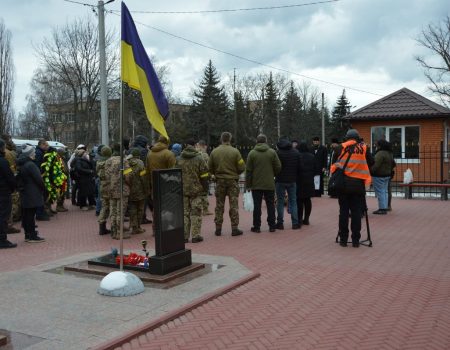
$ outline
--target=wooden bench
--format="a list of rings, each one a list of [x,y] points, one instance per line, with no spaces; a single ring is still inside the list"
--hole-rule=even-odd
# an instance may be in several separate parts
[[[397,185],[400,187],[404,187],[405,189],[405,199],[412,199],[413,197],[413,188],[423,187],[430,188],[432,187],[441,189],[441,200],[448,200],[448,190],[450,187],[450,183],[416,183],[404,184],[402,183]]]

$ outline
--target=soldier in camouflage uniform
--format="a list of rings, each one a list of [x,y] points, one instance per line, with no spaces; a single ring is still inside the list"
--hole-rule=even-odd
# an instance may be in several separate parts
[[[103,235],[111,233],[106,227],[106,223],[110,213],[110,179],[106,175],[105,168],[105,164],[107,160],[111,157],[112,153],[111,149],[107,146],[103,146],[101,150],[100,156],[96,164],[96,172],[100,182],[99,188],[100,196],[102,204],[101,210],[99,214],[98,220],[99,226],[99,235]]]
[[[111,235],[113,239],[120,239],[120,226],[121,222],[120,211],[120,199],[121,195],[120,190],[120,179],[121,175],[120,160],[120,144],[113,144],[113,156],[106,161],[104,166],[105,168],[105,176],[110,179],[110,208],[111,230]],[[130,191],[129,184],[129,175],[131,171],[127,160],[124,159],[124,168],[123,173],[124,177],[123,196],[123,213],[125,213],[126,208]],[[124,230],[123,238],[130,238],[130,234]]]
[[[196,145],[197,152],[198,151],[201,155],[206,165],[207,166],[208,166],[209,156],[207,152],[207,146],[205,141],[200,139]],[[206,191],[202,194],[202,215],[211,215],[214,214],[210,212],[208,208],[209,204],[208,198],[209,190],[209,180],[208,183],[208,187]]]
[[[239,151],[230,145],[232,136],[230,132],[223,132],[221,136],[221,145],[213,150],[210,156],[208,164],[211,175],[215,176],[216,182],[216,189],[215,193],[216,197],[215,222],[216,226],[215,235],[219,237],[222,233],[223,216],[226,196],[229,197],[230,210],[229,211],[232,229],[232,236],[242,235],[243,232],[238,228],[239,220],[239,209],[238,205],[239,189],[239,176],[245,169],[245,163]]]
[[[184,223],[184,236],[186,244],[189,240],[190,235],[192,232],[192,243],[197,243],[203,241],[203,237],[200,235],[202,220],[202,209],[203,195],[207,189],[209,175],[207,166],[199,151],[198,153],[194,147],[196,141],[189,140],[186,147],[182,152],[178,161],[178,166],[182,169],[183,185]]]
[[[130,190],[128,206],[130,217],[130,225],[132,229],[131,234],[138,234],[146,232],[140,226],[144,213],[145,201],[148,191],[148,180],[146,176],[146,170],[143,162],[140,158],[141,151],[137,148],[130,149],[130,154],[127,158],[128,162],[132,170],[130,174]]]
[[[11,195],[12,205],[11,214],[8,223],[7,233],[21,233],[20,229],[14,227],[13,223],[21,220],[21,213],[20,196],[18,191],[14,191]],[[14,175],[15,175],[17,171],[16,166],[16,161],[17,157],[15,144],[13,143],[10,135],[5,134],[1,136],[5,143],[5,158],[8,162],[10,168]]]

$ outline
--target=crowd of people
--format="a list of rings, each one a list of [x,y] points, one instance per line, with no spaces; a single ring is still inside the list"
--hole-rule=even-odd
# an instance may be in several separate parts
[[[228,197],[232,236],[242,235],[244,231],[239,228],[239,181],[242,175],[245,179],[245,191],[251,191],[254,204],[252,232],[261,233],[262,199],[266,205],[269,232],[285,229],[286,206],[293,231],[310,224],[313,197],[324,195],[324,177],[341,168],[345,174],[345,189],[334,195],[339,201],[339,234],[341,246],[346,246],[350,230],[353,247],[359,247],[361,218],[366,211],[365,192],[372,182],[380,206],[373,214],[384,215],[391,209],[389,190],[395,164],[389,142],[379,139],[374,158],[356,130],[350,128],[342,144],[334,138],[329,151],[316,136],[310,145],[306,142],[280,138],[275,149],[270,147],[264,134],[258,135],[255,146],[244,160],[238,149],[232,146],[232,135],[228,132],[222,132],[219,146],[208,153],[208,145],[202,140],[189,139],[184,144],[174,143],[170,148],[168,139],[162,136],[151,145],[145,136],[139,135],[132,141],[124,139],[122,144],[100,145],[89,151],[84,144],[78,145],[68,160],[65,149],[53,149],[46,140],[39,140],[37,147],[26,145],[17,151],[9,135],[3,135],[0,144],[0,248],[12,248],[17,245],[7,240],[7,234],[21,232],[12,222],[21,220],[26,242],[37,243],[46,241],[39,234],[35,220],[50,220],[51,216],[67,211],[65,201],[71,193],[72,205],[83,211],[95,210],[98,220],[100,235],[109,235],[114,239],[120,239],[121,216],[130,224],[123,228],[123,239],[145,232],[141,225],[153,222],[147,218],[148,211],[153,212],[152,185],[152,170],[181,167],[183,179],[184,242],[198,243],[203,241],[201,234],[202,216],[214,214],[208,210],[209,183],[215,182],[216,209],[214,213],[215,235],[221,237],[226,196]],[[121,149],[123,153],[123,165],[121,161]]]

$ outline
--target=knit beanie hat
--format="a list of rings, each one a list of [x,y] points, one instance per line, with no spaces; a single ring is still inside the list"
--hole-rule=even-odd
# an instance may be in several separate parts
[[[130,151],[130,153],[133,157],[138,158],[140,158],[141,152],[138,148],[132,148]]]
[[[24,156],[32,158],[35,154],[35,149],[34,147],[29,145],[25,145],[21,152]]]
[[[101,149],[101,156],[110,158],[112,154],[112,152],[111,148],[107,146],[103,146]]]
[[[171,149],[172,151],[176,156],[181,154],[182,148],[181,144],[180,144],[177,143],[173,144]]]

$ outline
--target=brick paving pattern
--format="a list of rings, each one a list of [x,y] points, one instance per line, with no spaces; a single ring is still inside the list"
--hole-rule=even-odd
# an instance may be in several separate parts
[[[332,198],[313,199],[313,212],[310,226],[303,226],[301,230],[290,230],[289,218],[285,224],[286,230],[269,234],[267,224],[263,225],[261,234],[250,233],[251,213],[241,212],[241,226],[244,230],[244,236],[231,237],[228,219],[224,224],[223,236],[215,237],[213,233],[214,225],[212,216],[205,217],[202,233],[206,242],[188,245],[195,253],[228,256],[232,256],[253,271],[262,273],[260,277],[190,312],[123,345],[120,349],[450,349],[450,202],[423,200],[393,200],[394,211],[386,216],[370,215],[373,248],[343,248],[334,243],[337,227],[337,203]],[[107,249],[118,244],[95,233],[97,228],[93,213],[82,213],[76,208],[50,222],[39,223],[39,229],[49,242],[34,245],[23,243],[22,235],[11,235],[11,240],[19,243],[19,248],[1,252],[1,271],[10,271],[79,253]],[[141,235],[125,241],[125,249],[137,249]],[[376,207],[375,199],[369,198],[368,203],[372,210]],[[152,243],[148,231],[144,236]],[[212,199],[210,209],[215,207]]]

